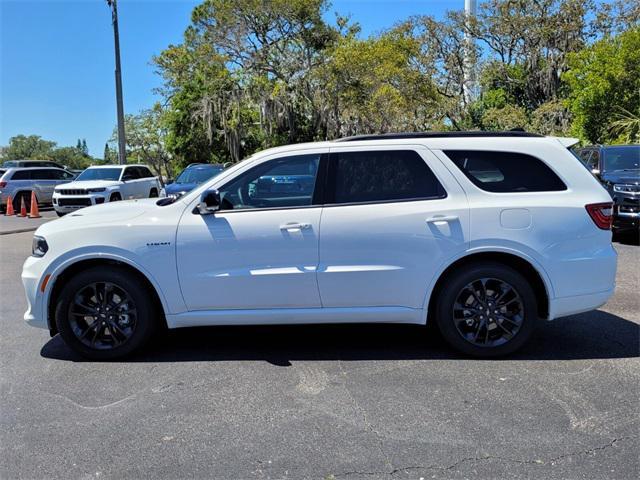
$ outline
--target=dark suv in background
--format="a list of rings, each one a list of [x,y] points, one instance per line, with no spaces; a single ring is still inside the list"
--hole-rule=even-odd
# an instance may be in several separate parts
[[[622,145],[618,146],[590,146],[582,148],[576,150],[577,155],[608,190],[614,201],[614,216],[613,225],[614,229],[619,231],[639,228],[640,216],[640,145]]]

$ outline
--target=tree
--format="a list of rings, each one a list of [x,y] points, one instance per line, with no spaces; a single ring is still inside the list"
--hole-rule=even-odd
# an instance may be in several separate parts
[[[3,151],[3,159],[9,160],[32,159],[36,159],[51,160],[53,150],[56,146],[56,142],[44,140],[39,135],[17,135],[9,139],[9,145]]]
[[[88,147],[85,139],[82,140],[81,148],[82,154],[87,157],[89,156],[89,152]]]
[[[165,147],[167,133],[162,120],[163,111],[161,105],[156,103],[153,108],[141,111],[138,115],[126,115],[125,120],[125,126],[127,133],[127,156],[129,160],[138,163],[144,163],[150,165],[157,175],[162,178],[163,172],[169,177],[171,176],[171,158]],[[112,142],[117,139],[117,128],[114,129]]]
[[[605,37],[582,51],[570,56],[570,70],[565,74],[564,78],[570,90],[567,103],[574,117],[573,129],[576,134],[592,142],[603,143],[631,141],[638,141],[637,132],[634,133],[633,121],[620,123],[621,116],[631,117],[640,115],[640,27],[636,27],[613,37]],[[616,128],[610,128],[616,122]]]
[[[104,163],[111,163],[111,150],[109,147],[108,141],[105,145],[104,149],[103,158]]]
[[[73,169],[84,169],[94,163],[94,159],[88,156],[83,155],[82,152],[78,151],[77,147],[60,147],[52,151],[50,159],[69,167]]]

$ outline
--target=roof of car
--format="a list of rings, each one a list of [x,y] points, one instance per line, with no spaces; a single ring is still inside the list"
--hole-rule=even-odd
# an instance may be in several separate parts
[[[394,133],[374,134],[358,135],[340,138],[333,141],[337,142],[345,142],[365,140],[404,139],[429,138],[458,138],[481,137],[543,137],[540,135],[518,130],[512,130],[510,131],[458,131],[436,132],[402,132]]]
[[[93,169],[110,168],[114,168],[135,167],[143,167],[148,168],[148,166],[143,164],[110,164],[106,165],[92,165],[87,168],[89,168]]]
[[[49,167],[42,166],[38,167],[2,167],[3,170],[9,171],[9,170],[13,171],[34,170],[36,169],[41,170],[63,170],[68,171],[64,169],[57,167]]]

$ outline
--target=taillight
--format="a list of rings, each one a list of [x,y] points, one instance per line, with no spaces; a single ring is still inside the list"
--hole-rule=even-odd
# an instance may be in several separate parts
[[[586,209],[592,219],[598,228],[605,230],[611,229],[613,214],[613,203],[609,202],[603,203],[589,204],[585,206]]]
[[[0,188],[2,188],[6,187],[7,183],[7,182],[0,181]]]

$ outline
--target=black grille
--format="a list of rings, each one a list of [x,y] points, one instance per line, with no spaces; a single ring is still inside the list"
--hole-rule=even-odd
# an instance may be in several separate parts
[[[83,198],[67,199],[60,198],[59,200],[58,198],[58,205],[61,206],[91,206],[91,199],[87,198]]]
[[[618,211],[621,213],[640,213],[640,199],[623,198],[618,207]]]
[[[59,189],[61,190],[57,190],[57,192],[63,195],[86,195],[87,193],[86,189]]]

